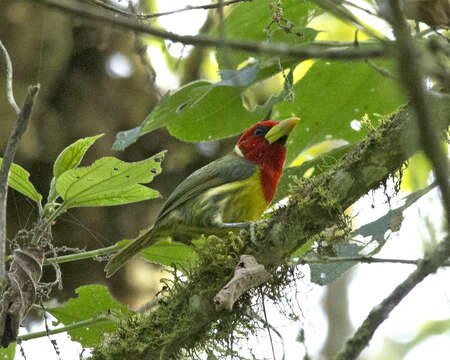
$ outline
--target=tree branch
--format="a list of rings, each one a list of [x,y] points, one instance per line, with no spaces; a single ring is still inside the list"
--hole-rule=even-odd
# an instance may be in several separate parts
[[[448,162],[447,157],[442,150],[441,143],[438,134],[434,128],[431,119],[432,115],[425,94],[425,82],[424,75],[422,70],[421,61],[425,61],[422,56],[418,51],[412,39],[408,25],[400,7],[400,1],[396,0],[389,0],[391,11],[391,24],[397,41],[398,51],[399,72],[405,89],[410,95],[412,105],[416,114],[416,125],[419,130],[418,137],[425,153],[432,163],[437,182],[440,188],[447,221],[447,229],[450,225],[450,192]]]
[[[450,193],[448,164],[447,159],[440,146],[441,142],[439,131],[433,123],[434,117],[426,93],[421,55],[416,48],[411,36],[409,27],[403,14],[398,0],[389,0],[391,11],[389,19],[392,25],[398,48],[398,60],[400,77],[406,90],[410,96],[417,132],[417,136],[425,153],[432,163],[437,182],[441,190],[442,200],[447,221],[447,229],[450,224]],[[427,256],[419,264],[414,272],[410,274],[406,280],[396,287],[394,291],[378,305],[374,307],[356,333],[347,342],[342,352],[337,356],[337,360],[345,360],[356,359],[369,342],[379,325],[388,317],[390,313],[411,290],[428,275],[434,272],[447,261],[450,255],[450,235],[440,243],[432,253]]]
[[[340,223],[343,211],[359,198],[385,181],[389,175],[396,172],[417,148],[411,145],[410,139],[417,135],[411,105],[402,109],[356,145],[335,167],[317,176],[293,185],[291,200],[288,205],[275,211],[268,222],[256,225],[256,237],[261,246],[256,246],[244,239],[245,246],[235,255],[251,254],[272,273],[276,282],[277,274],[275,270],[287,260],[294,251],[327,228]],[[229,279],[232,273],[232,268],[225,268],[213,260],[211,264],[203,264],[191,272],[185,282],[177,282],[155,311],[142,316],[138,322],[119,325],[117,333],[109,337],[107,343],[100,344],[94,349],[93,360],[129,357],[137,359],[154,358],[168,359],[183,351],[188,354],[199,346],[205,347],[205,343],[216,343],[218,335],[223,342],[226,334],[230,335],[234,328],[245,321],[245,316],[249,311],[250,301],[240,300],[234,306],[234,312],[216,312],[213,298]],[[434,126],[444,133],[450,121],[450,102],[448,96],[432,94],[429,101],[432,103]],[[219,326],[220,332],[215,331]]]
[[[450,237],[448,237],[438,245],[434,251],[423,259],[414,272],[410,274],[406,280],[396,287],[392,293],[380,303],[373,308],[366,319],[350,340],[348,340],[342,352],[337,355],[337,360],[346,360],[357,359],[362,350],[367,346],[369,341],[380,324],[388,317],[390,313],[410,291],[428,275],[435,272],[450,256]]]
[[[28,93],[23,106],[19,109],[14,99],[12,88],[12,64],[7,51],[0,41],[0,46],[3,52],[7,66],[7,94],[8,100],[18,116],[16,125],[11,134],[4,153],[0,171],[0,283],[6,282],[6,268],[5,264],[6,248],[6,208],[7,200],[8,180],[10,168],[14,159],[19,141],[25,131],[29,121],[35,98],[39,90],[39,84],[28,87]]]
[[[355,47],[350,43],[346,46],[328,46],[326,47],[319,43],[312,43],[295,46],[287,43],[267,43],[254,41],[222,39],[200,35],[195,36],[181,35],[151,27],[147,25],[138,23],[135,19],[120,15],[116,13],[111,14],[94,7],[79,3],[70,2],[66,0],[27,0],[43,4],[47,6],[82,18],[94,20],[100,23],[112,25],[139,33],[146,34],[180,43],[198,46],[215,46],[255,53],[261,53],[295,58],[299,60],[316,58],[333,59],[355,59],[376,58],[386,56],[391,56],[389,42],[384,42],[382,45],[378,44],[365,45],[361,43],[359,47]]]

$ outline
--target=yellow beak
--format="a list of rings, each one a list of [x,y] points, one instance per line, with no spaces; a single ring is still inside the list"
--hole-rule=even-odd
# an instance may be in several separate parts
[[[281,121],[270,129],[265,136],[265,139],[271,144],[275,142],[285,136],[287,137],[298,123],[300,119],[296,117],[292,117]]]

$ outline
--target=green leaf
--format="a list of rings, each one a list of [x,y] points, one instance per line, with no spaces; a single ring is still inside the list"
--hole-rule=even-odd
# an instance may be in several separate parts
[[[190,95],[195,89],[210,85],[212,84],[207,81],[194,81],[181,88],[171,95],[168,91],[163,97],[160,102],[145,119],[140,126],[126,131],[119,132],[113,145],[113,150],[122,150],[138,140],[139,137],[147,133],[170,124],[189,102],[190,100]]]
[[[433,184],[427,187],[407,196],[403,205],[395,209],[389,210],[386,214],[374,221],[364,225],[350,234],[349,238],[346,242],[342,242],[332,245],[336,257],[345,257],[360,256],[363,251],[365,256],[372,256],[379,252],[386,242],[389,236],[388,230],[394,232],[399,230],[403,219],[403,211],[416,202],[421,197],[430,191],[430,190],[437,185]],[[309,264],[311,272],[311,281],[320,285],[325,285],[330,283],[336,279],[357,263],[356,261],[347,261],[325,264]],[[312,251],[307,254],[307,258],[315,258],[319,256]],[[357,235],[365,238],[363,243],[359,240],[355,243]]]
[[[365,238],[369,238],[369,242],[377,242],[378,246],[370,252],[370,256],[376,254],[381,248],[387,240],[386,234],[388,230],[395,232],[399,230],[403,219],[403,211],[404,211],[432,189],[436,186],[436,184],[432,184],[405,197],[405,203],[398,208],[389,210],[385,215],[370,223],[364,225],[350,234],[351,237],[354,238],[359,235]]]
[[[278,10],[273,9],[274,0],[259,0],[249,3],[242,3],[235,6],[225,20],[224,23],[225,34],[227,38],[261,41],[268,40],[268,35],[272,41],[283,42],[291,44],[298,44],[311,41],[316,37],[316,30],[306,28],[307,24],[316,16],[321,14],[324,11],[312,2],[301,0],[281,0],[282,18],[287,20],[284,24],[286,31],[281,29],[279,25],[275,23],[271,24],[273,13]],[[221,69],[229,67],[235,68],[250,57],[255,55],[240,51],[231,51],[228,49],[219,48],[217,51],[217,60]]]
[[[112,310],[121,314],[126,314],[128,311],[126,307],[120,305],[109,295],[107,287],[99,285],[81,286],[75,290],[79,297],[70,300],[61,307],[58,307],[48,310],[58,321],[66,326],[81,321],[99,317],[104,313],[103,315]],[[72,339],[79,342],[85,347],[92,347],[98,344],[105,333],[114,332],[116,329],[116,323],[112,321],[110,322],[101,322],[89,325],[88,327],[70,330],[68,332]]]
[[[103,136],[103,134],[99,134],[99,135],[91,137],[83,138],[78,140],[64,149],[60,154],[54,163],[53,172],[55,178],[59,177],[62,174],[66,171],[78,166],[87,150],[92,146],[97,139]]]
[[[250,112],[243,106],[241,95],[241,89],[229,86],[219,86],[209,83],[197,88],[181,103],[175,108],[166,109],[172,120],[167,127],[171,134],[181,140],[194,142],[205,141],[209,141],[239,134],[244,130],[262,118],[262,114],[254,112]]]
[[[264,105],[258,106],[253,111],[249,111],[244,107],[241,97],[241,91],[239,87],[224,86],[213,84],[208,87],[198,88],[191,102],[185,104],[182,115],[178,117],[176,121],[172,122],[168,127],[170,133],[181,140],[188,141],[209,141],[237,135],[241,133],[256,122],[262,120],[272,108],[277,103],[283,100],[289,93],[292,83],[292,70],[286,77],[284,89],[278,95],[270,97]]]
[[[151,262],[167,266],[176,266],[181,268],[180,270],[192,267],[192,265],[198,262],[198,255],[192,247],[184,244],[183,243],[173,242],[169,240],[163,240],[143,250],[141,253],[145,259]]]
[[[67,208],[86,206],[105,206],[118,205],[150,199],[160,196],[158,192],[141,184],[150,182],[157,175],[161,172],[160,162],[164,155],[163,151],[146,160],[136,162],[128,163],[112,157],[108,157],[102,158],[94,162],[91,166],[72,169],[65,172],[57,179],[56,186],[57,191],[63,199]]]
[[[311,273],[311,281],[319,285],[327,285],[335,280],[352,267],[358,263],[355,261],[349,261],[347,262],[338,262],[327,264],[309,264],[310,269]],[[359,253],[363,247],[354,243],[338,243],[335,245],[335,249],[337,256],[344,257],[356,257]],[[316,256],[311,254],[310,257],[314,257]]]
[[[12,188],[33,200],[38,203],[40,203],[42,196],[35,188],[33,184],[29,180],[30,173],[19,165],[12,163],[8,180],[8,185]],[[4,159],[0,158],[0,167]]]
[[[132,144],[136,142],[139,137],[140,137],[142,128],[142,123],[140,126],[127,130],[119,132],[116,135],[116,139],[114,143],[113,142],[112,150],[117,151],[122,151]]]
[[[243,104],[241,95],[245,87],[258,80],[259,64],[254,64],[237,71],[228,70],[222,72],[223,80],[217,83],[213,83],[206,81],[195,81],[182,88],[170,96],[166,95],[139,127],[119,133],[112,149],[121,150],[135,142],[139,136],[166,125],[171,134],[181,140],[194,142],[215,140],[239,134],[256,122],[263,119],[276,102],[282,101],[288,93],[286,89],[292,81],[292,73],[288,75],[284,90],[276,96],[272,96],[264,105],[258,106],[252,111],[248,111]],[[243,86],[231,86],[234,82]]]
[[[15,343],[10,343],[8,347],[6,349],[4,348],[0,348],[0,360],[14,360],[16,351],[16,343],[14,342]]]
[[[259,63],[257,62],[254,64],[249,65],[239,70],[227,70],[229,69],[222,70],[218,70],[221,77],[221,81],[215,84],[218,86],[222,85],[233,86],[246,86],[254,83],[257,78],[259,71]]]
[[[273,114],[280,119],[291,116],[299,116],[301,120],[289,138],[289,145],[287,158],[288,164],[302,151],[326,139],[340,139],[353,143],[364,137],[370,130],[365,127],[355,131],[351,126],[352,122],[356,126],[366,113],[375,125],[379,122],[375,114],[389,114],[406,102],[406,98],[401,92],[395,82],[388,78],[382,76],[362,61],[335,62],[329,61],[317,61],[305,75],[294,86],[295,100],[291,103],[278,103],[273,110]],[[394,64],[389,61],[381,61],[376,64],[394,71]]]

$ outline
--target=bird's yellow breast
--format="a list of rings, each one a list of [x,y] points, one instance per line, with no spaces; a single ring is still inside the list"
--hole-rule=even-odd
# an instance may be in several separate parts
[[[259,169],[251,176],[244,180],[224,184],[206,191],[202,200],[210,202],[213,199],[217,199],[216,207],[215,222],[221,222],[230,223],[252,221],[258,220],[267,208],[260,179]]]

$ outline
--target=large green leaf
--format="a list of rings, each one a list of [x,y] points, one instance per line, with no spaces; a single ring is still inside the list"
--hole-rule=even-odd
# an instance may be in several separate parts
[[[289,138],[288,164],[300,153],[311,146],[327,139],[341,139],[353,143],[362,138],[368,133],[369,129],[365,127],[355,130],[350,125],[357,126],[366,113],[374,125],[378,124],[379,119],[375,114],[387,114],[392,112],[407,101],[394,81],[386,77],[382,76],[363,61],[336,62],[332,61],[317,61],[307,73],[294,85],[295,101],[291,103],[280,103],[275,106],[273,112],[278,119],[290,116],[299,116],[301,120]],[[387,61],[381,61],[376,63],[394,72],[394,63]]]
[[[36,190],[34,186],[29,179],[30,173],[19,165],[13,163],[11,166],[8,181],[8,185],[17,191],[28,197],[38,203],[42,200],[42,195]],[[0,158],[0,167],[4,159]]]
[[[179,104],[178,108],[169,110],[172,116],[177,119],[167,126],[169,131],[173,136],[185,141],[208,141],[238,134],[248,127],[264,117],[262,113],[250,112],[243,106],[241,95],[242,89],[230,86],[216,86],[213,84],[207,84],[197,88],[190,95],[183,104]]]
[[[53,171],[54,177],[56,178],[66,171],[78,166],[87,150],[92,146],[97,139],[103,136],[102,134],[96,136],[84,138],[78,140],[64,149],[61,153],[57,158],[54,164]]]
[[[77,168],[66,171],[57,179],[56,186],[57,191],[64,200],[66,208],[86,206],[105,206],[118,205],[150,199],[160,196],[158,192],[141,184],[151,182],[155,175],[161,172],[160,162],[164,155],[164,151],[146,160],[136,162],[128,163],[112,157],[107,157],[99,159],[90,166]]]
[[[252,111],[248,111],[242,102],[242,92],[246,87],[259,80],[259,64],[253,64],[237,71],[230,70],[222,71],[222,81],[215,83],[204,81],[195,81],[182,88],[170,96],[166,95],[139,127],[123,132],[118,134],[113,149],[121,150],[136,141],[139,136],[164,126],[166,126],[171,134],[181,140],[194,142],[203,141],[209,141],[239,134],[244,130],[256,122],[263,119],[276,102],[282,101],[286,95],[288,86],[277,96],[272,96],[263,106],[258,106]],[[264,71],[265,77],[271,71],[280,71],[274,67],[269,67]],[[286,82],[292,83],[292,73],[290,73]]]
[[[66,326],[78,322],[99,317],[104,316],[112,310],[120,314],[127,314],[127,308],[118,304],[109,294],[107,287],[99,285],[90,285],[77,288],[76,291],[78,297],[70,300],[61,307],[58,307],[48,310],[58,321]],[[92,347],[98,344],[105,333],[116,331],[116,323],[112,321],[110,322],[102,322],[91,324],[87,327],[67,331],[73,340],[79,342],[85,347]]]
[[[322,14],[323,10],[313,3],[303,0],[281,0],[281,7],[282,11],[281,15],[274,7],[274,0],[259,0],[248,3],[242,3],[233,7],[232,11],[226,18],[224,22],[225,34],[227,38],[230,38],[261,41],[270,39],[271,41],[284,42],[292,44],[298,44],[313,40],[316,35],[316,31],[305,26],[316,16]],[[217,57],[220,68],[235,67],[250,57],[255,55],[240,51],[232,51],[220,47],[217,51]],[[266,30],[272,21],[272,17],[274,13],[280,14],[279,18],[286,30],[282,29],[278,24],[272,23],[267,34]],[[283,19],[288,20],[283,23]]]
[[[175,133],[181,133],[182,140],[190,133],[189,120],[198,118],[203,122],[205,118],[209,118],[207,111],[212,107],[216,111],[222,111],[229,108],[220,103],[216,109],[217,103],[212,104],[214,100],[221,100],[216,97],[218,92],[224,91],[224,103],[229,105],[228,100],[230,100],[234,103],[235,111],[241,112],[246,111],[243,107],[240,95],[244,86],[247,86],[256,81],[259,70],[259,64],[258,63],[244,67],[238,71],[230,70],[224,70],[220,72],[222,80],[214,84],[208,81],[195,81],[188,84],[177,91],[173,94],[166,94],[161,101],[138,127],[125,131],[119,132],[113,145],[113,150],[123,150],[137,140],[140,136],[164,126],[169,126],[176,122],[183,124],[185,131],[175,131]],[[201,134],[202,140],[208,140],[209,135]],[[227,123],[233,129],[233,123]],[[236,130],[231,130],[236,134]],[[235,120],[239,121],[239,117]]]

